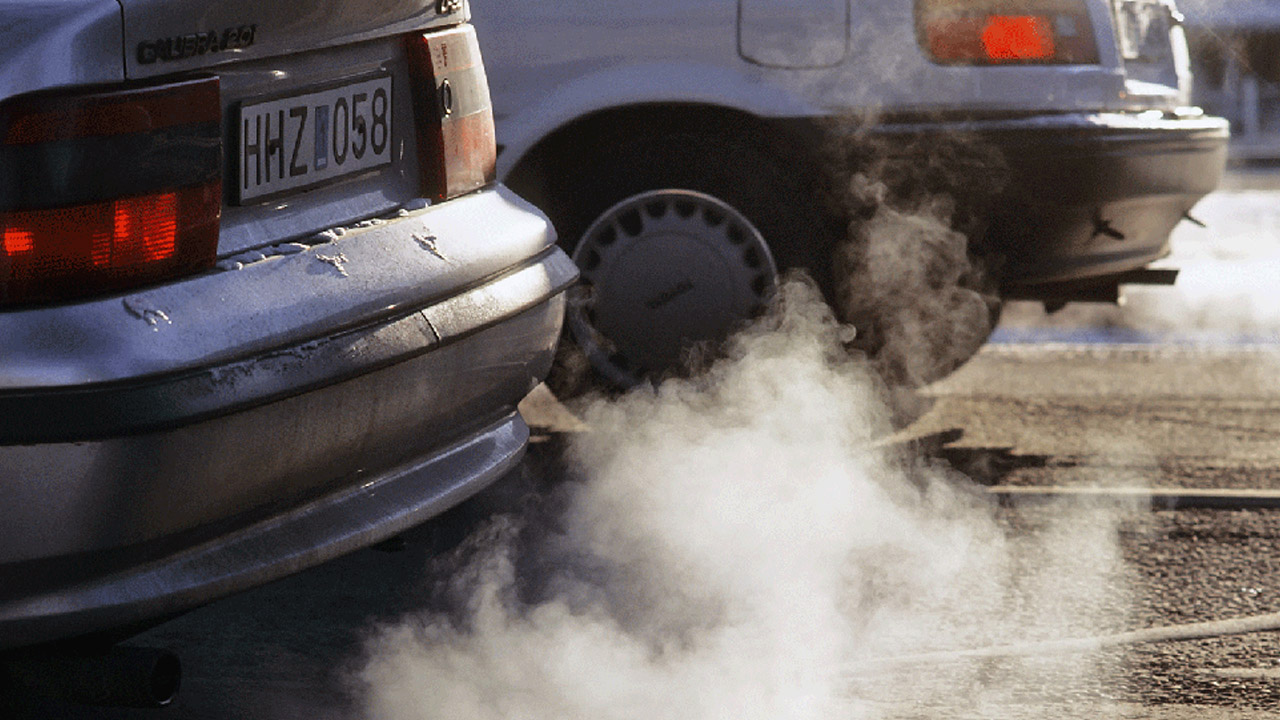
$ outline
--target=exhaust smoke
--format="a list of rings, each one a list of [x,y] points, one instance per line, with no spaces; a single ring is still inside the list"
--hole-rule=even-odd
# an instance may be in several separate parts
[[[904,717],[937,710],[994,718],[1031,708],[1090,718],[1106,711],[1107,664],[1088,654],[1010,660],[962,659],[946,667],[892,664],[863,673],[849,671],[895,656],[1089,634],[1122,626],[1124,587],[1112,516],[1059,506],[1012,521],[953,471],[882,441],[889,428],[871,368],[846,353],[852,329],[837,322],[813,285],[793,278],[782,284],[773,310],[728,343],[725,357],[702,374],[583,405],[582,415],[592,430],[569,441],[570,479],[525,504],[523,511],[496,518],[447,559],[427,610],[379,628],[369,638],[367,659],[356,677],[364,699],[363,717],[387,720],[758,718],[771,720]]]
[[[888,187],[861,174],[855,174],[849,184],[849,191],[863,207],[874,208],[873,214],[850,221],[847,239],[838,247],[835,257],[837,304],[843,318],[857,328],[879,374],[890,387],[917,388],[945,376],[975,354],[994,329],[999,302],[994,294],[980,292],[982,271],[970,257],[966,234],[952,228],[950,202],[941,196],[931,197],[909,212],[887,203]]]
[[[851,346],[864,352],[889,390],[889,401],[896,414],[910,416],[910,391],[946,376],[976,353],[993,331],[1000,313],[998,270],[999,255],[985,246],[986,219],[1009,182],[1009,168],[1004,154],[981,139],[959,132],[928,136],[877,134],[874,114],[847,117],[826,128],[825,202],[833,216],[846,218],[846,226],[833,255],[834,303],[839,319],[857,328],[858,337]]]

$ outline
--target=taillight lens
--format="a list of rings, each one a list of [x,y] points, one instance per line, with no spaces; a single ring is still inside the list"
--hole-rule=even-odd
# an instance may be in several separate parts
[[[221,115],[218,79],[205,78],[155,87],[24,96],[0,103],[0,303],[7,305],[57,301],[135,287],[207,269],[215,262],[221,207]]]
[[[474,28],[468,24],[442,32],[412,35],[408,39],[407,46],[415,88],[415,108],[420,174],[424,196],[440,200],[455,197],[487,185],[496,179],[496,146],[493,117],[487,80]]]
[[[934,61],[947,64],[1097,64],[1099,58],[1091,22],[1083,0],[917,0],[917,27],[920,44]]]

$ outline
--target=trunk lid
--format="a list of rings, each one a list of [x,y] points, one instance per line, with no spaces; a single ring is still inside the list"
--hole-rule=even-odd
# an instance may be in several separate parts
[[[357,42],[422,29],[446,26],[464,21],[467,11],[464,0],[383,0],[377,3],[356,3],[333,0],[224,0],[213,4],[203,0],[118,0],[123,10],[126,75],[131,78],[145,78],[233,62],[265,58]]]

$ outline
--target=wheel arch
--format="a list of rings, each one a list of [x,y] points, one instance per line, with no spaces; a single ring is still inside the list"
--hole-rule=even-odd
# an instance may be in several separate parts
[[[613,139],[639,135],[708,135],[751,146],[766,153],[781,165],[785,163],[806,174],[820,159],[816,153],[817,124],[801,118],[780,119],[762,116],[735,106],[696,102],[641,102],[599,109],[566,121],[525,149],[518,159],[513,159],[503,176],[503,181],[525,198],[545,209],[554,202],[555,188],[585,164],[593,161],[597,153]]]
[[[610,115],[628,117],[634,112],[655,109],[684,116],[703,113],[758,119],[819,117],[827,113],[807,99],[798,88],[779,83],[735,55],[734,60],[712,59],[626,63],[542,84],[535,101],[523,100],[517,87],[528,81],[491,71],[491,88],[499,122],[499,142],[504,148],[498,162],[499,177],[505,177],[548,140]]]

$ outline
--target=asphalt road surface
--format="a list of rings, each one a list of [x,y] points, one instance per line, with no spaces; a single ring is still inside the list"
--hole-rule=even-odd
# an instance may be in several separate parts
[[[1239,192],[1221,197],[1200,210],[1228,226],[1217,235],[1185,234],[1178,249],[1188,260],[1212,265],[1186,295],[1153,295],[1123,310],[1069,307],[1065,315],[1047,316],[1032,306],[1011,306],[997,339],[959,373],[925,391],[934,405],[892,440],[925,462],[952,466],[979,486],[1239,491],[1280,490],[1280,351],[1267,282],[1257,283],[1241,296],[1217,274],[1236,263],[1246,278],[1280,254],[1280,234],[1258,217],[1267,200],[1280,201],[1264,178],[1236,179]],[[360,708],[349,674],[361,663],[362,639],[379,622],[392,622],[430,602],[435,558],[470,534],[495,510],[511,511],[565,471],[560,455],[568,435],[590,431],[543,393],[525,409],[538,434],[526,464],[516,476],[458,510],[405,536],[400,547],[361,552],[280,582],[219,602],[149,631],[134,642],[175,649],[184,661],[183,693],[174,707],[159,711],[78,708],[32,697],[9,697],[0,707],[0,716],[78,718],[350,718]],[[1097,511],[1118,523],[1126,608],[1122,620],[1098,633],[1280,612],[1280,511],[1264,494],[1233,509],[1161,509],[1103,498]],[[1106,651],[1110,672],[1085,679],[1049,673],[1034,694],[1069,706],[1083,699],[1105,698],[1116,717],[1204,720],[1280,716],[1280,631],[1208,639],[1120,646]],[[884,717],[991,717],[991,713],[946,703],[897,706],[887,700],[880,708]],[[1034,525],[1044,508],[1032,502],[1001,511],[1009,526]],[[875,682],[854,682],[852,691],[876,700]],[[1026,715],[1044,716],[1043,706],[1031,702]]]
[[[957,438],[931,451],[983,485],[1176,489],[1278,490],[1280,481],[1280,350],[1266,347],[1075,346],[994,345],[956,375],[930,390],[937,404],[906,433],[928,444],[929,437]],[[1138,509],[1125,513],[1119,527],[1123,556],[1129,571],[1129,628],[1143,628],[1280,612],[1280,504],[1265,496],[1257,501],[1241,491],[1241,509]],[[1094,689],[1129,704],[1134,717],[1179,717],[1180,708],[1199,705],[1212,718],[1215,709],[1235,718],[1280,713],[1280,633],[1258,633],[1226,638],[1132,646],[1120,653],[1113,686]]]

